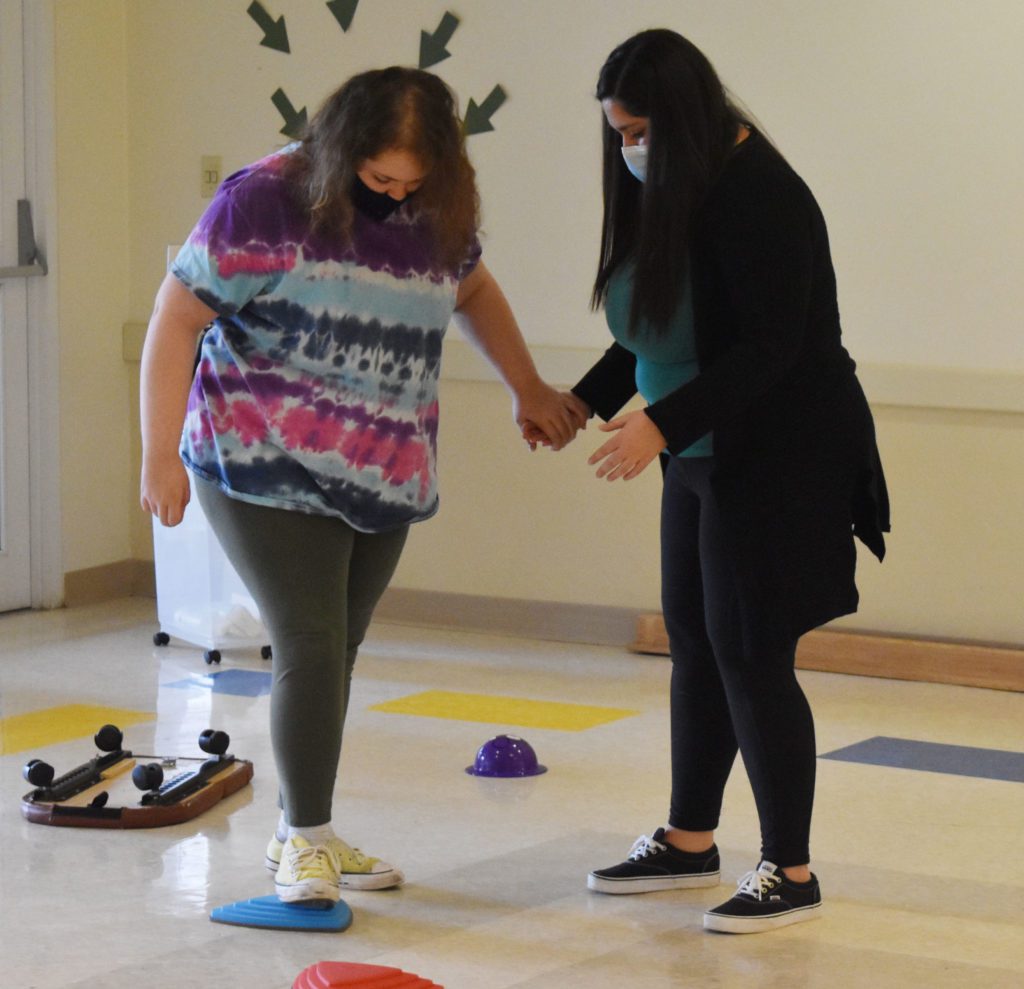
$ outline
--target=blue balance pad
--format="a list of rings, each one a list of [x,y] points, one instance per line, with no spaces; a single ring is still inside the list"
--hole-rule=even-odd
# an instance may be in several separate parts
[[[216,908],[211,912],[210,919],[215,922],[239,926],[285,930],[297,930],[335,932],[346,930],[352,922],[352,912],[344,900],[326,907],[283,903],[277,896],[271,895],[237,902]]]

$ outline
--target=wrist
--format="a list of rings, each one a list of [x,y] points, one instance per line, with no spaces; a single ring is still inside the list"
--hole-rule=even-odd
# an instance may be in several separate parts
[[[173,446],[155,450],[144,450],[142,460],[142,470],[162,469],[182,463],[177,444]]]
[[[519,400],[523,400],[537,393],[545,388],[545,384],[535,370],[521,372],[513,378],[506,378],[505,383],[512,395]]]

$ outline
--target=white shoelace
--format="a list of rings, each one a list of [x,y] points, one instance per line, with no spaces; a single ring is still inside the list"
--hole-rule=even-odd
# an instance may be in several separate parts
[[[317,869],[317,860],[322,858],[327,866],[327,871],[331,871],[331,861],[323,846],[309,846],[302,848],[293,847],[289,851],[290,859],[289,865],[293,874],[297,876],[302,872],[308,869],[320,871],[325,871],[322,865]]]
[[[641,835],[634,843],[627,858],[632,861],[637,861],[652,854],[665,851],[667,846],[664,845],[645,835]]]
[[[757,870],[749,872],[742,877],[738,885],[737,895],[748,895],[760,901],[781,882],[781,877],[774,873],[774,866],[769,863],[762,863]],[[766,864],[769,868],[765,869]]]
[[[370,857],[362,853],[360,849],[350,846],[340,839],[336,838],[326,846],[326,851],[334,863],[338,872],[342,873],[347,871],[354,872],[373,871]]]

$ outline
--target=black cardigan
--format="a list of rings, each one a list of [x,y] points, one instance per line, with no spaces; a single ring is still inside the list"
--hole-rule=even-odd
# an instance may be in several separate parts
[[[677,453],[712,430],[715,466],[712,483],[729,535],[748,628],[769,627],[789,639],[856,608],[854,533],[882,560],[885,551],[883,532],[889,531],[889,504],[870,411],[856,376],[854,363],[842,345],[835,281],[824,218],[810,190],[770,143],[755,132],[732,152],[696,218],[691,251],[691,280],[700,375],[644,410],[665,436],[669,452]],[[572,390],[604,419],[610,419],[636,392],[634,355],[616,342]]]

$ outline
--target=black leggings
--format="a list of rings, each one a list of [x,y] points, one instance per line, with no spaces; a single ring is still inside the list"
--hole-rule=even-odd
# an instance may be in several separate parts
[[[396,567],[408,532],[407,526],[391,532],[370,534],[358,532],[339,519],[256,505],[228,497],[213,483],[194,479],[194,489],[220,544],[257,604],[273,649],[273,682],[271,694],[271,738],[279,779],[281,805],[289,826],[310,827],[329,823],[354,661],[376,606]]]
[[[763,857],[781,867],[802,865],[809,861],[809,834],[814,791],[816,751],[812,713],[795,674],[796,640],[782,647],[742,636],[736,583],[715,500],[709,484],[713,458],[671,458],[665,468],[661,526],[663,610],[673,659],[671,682],[671,743],[672,789],[669,826],[691,831],[713,831],[718,825],[725,785],[738,749],[752,786],[760,822]]]

